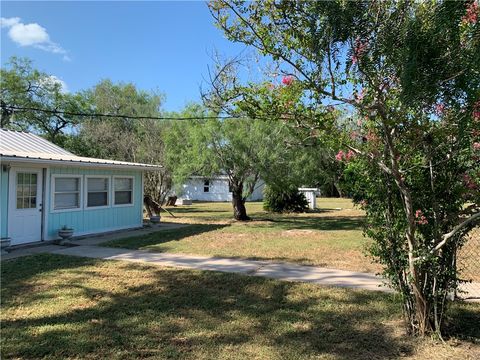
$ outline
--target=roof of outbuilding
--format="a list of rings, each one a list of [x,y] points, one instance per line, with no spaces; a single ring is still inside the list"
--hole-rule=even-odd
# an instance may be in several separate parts
[[[37,135],[31,133],[4,129],[0,129],[0,156],[3,161],[12,161],[45,163],[66,165],[89,166],[96,166],[116,168],[140,168],[152,170],[160,169],[163,167],[158,165],[128,162],[105,159],[101,159],[77,156]]]

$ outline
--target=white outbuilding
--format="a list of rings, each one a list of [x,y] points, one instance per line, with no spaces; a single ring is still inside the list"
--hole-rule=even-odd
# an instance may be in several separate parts
[[[316,208],[316,195],[318,191],[318,189],[316,188],[298,188],[299,192],[304,194],[307,200],[309,208],[313,210]]]

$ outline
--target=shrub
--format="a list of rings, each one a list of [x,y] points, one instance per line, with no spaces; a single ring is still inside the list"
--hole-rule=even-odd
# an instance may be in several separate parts
[[[263,207],[266,211],[278,213],[287,212],[294,212],[298,213],[305,212],[308,208],[308,203],[306,199],[304,194],[299,192],[295,188],[279,190],[268,186],[266,186],[264,190],[264,194]]]

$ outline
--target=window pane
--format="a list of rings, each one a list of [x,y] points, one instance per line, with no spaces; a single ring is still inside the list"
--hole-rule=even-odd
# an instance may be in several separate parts
[[[64,209],[75,208],[79,208],[79,194],[77,193],[61,193],[59,194],[55,194],[54,199],[54,209]]]
[[[30,208],[36,208],[36,196],[32,196],[31,198],[30,196]]]
[[[116,178],[115,181],[115,191],[132,190],[133,181],[129,178]]]
[[[88,191],[104,191],[108,190],[108,179],[106,178],[89,178],[88,181]]]
[[[72,192],[79,191],[79,178],[56,178],[55,181],[55,192],[66,192],[70,191]]]
[[[17,184],[23,184],[23,173],[17,173]]]
[[[130,191],[116,191],[115,194],[115,203],[116,205],[127,204],[131,204],[132,202],[132,192]]]
[[[100,206],[104,206],[108,205],[108,197],[107,192],[89,192],[88,195],[87,202],[87,206],[90,207]]]
[[[22,197],[23,195],[23,185],[17,185],[17,197]]]
[[[30,190],[29,185],[24,184],[23,187],[23,197],[27,197],[30,196]]]
[[[16,208],[19,209],[23,209],[23,198],[21,197],[17,197],[17,201]]]
[[[30,174],[26,173],[24,173],[23,176],[23,184],[28,185],[30,182]]]
[[[35,185],[37,184],[37,174],[31,174],[30,180],[30,184]]]
[[[34,185],[30,185],[30,189],[29,196],[34,196],[34,197],[36,196],[37,186],[36,184],[32,184]]]
[[[23,197],[23,208],[27,209],[30,208],[30,199],[29,197],[25,197],[24,199]]]

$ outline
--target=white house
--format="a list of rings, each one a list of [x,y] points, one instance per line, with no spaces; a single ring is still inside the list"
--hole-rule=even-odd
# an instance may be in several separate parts
[[[10,241],[12,246],[32,242],[57,239],[59,230],[65,226],[74,230],[74,236],[93,234],[123,229],[142,227],[143,221],[143,171],[161,170],[162,166],[76,156],[38,136],[30,133],[0,129],[0,236],[2,243]]]
[[[232,194],[228,178],[225,174],[212,177],[194,176],[190,177],[186,183],[182,185],[182,190],[178,197],[180,204],[183,200],[198,201],[227,202],[232,200]],[[263,198],[263,189],[265,185],[263,181],[259,180],[256,185],[253,194],[247,198],[247,201],[261,201]]]

